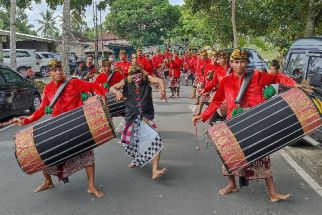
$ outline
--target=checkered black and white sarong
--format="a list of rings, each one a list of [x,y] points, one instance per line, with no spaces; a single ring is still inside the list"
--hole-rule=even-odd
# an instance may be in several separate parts
[[[158,134],[157,128],[154,122],[150,120],[139,120],[139,116],[133,123],[129,124],[126,123],[123,130],[121,140],[126,153],[131,156],[134,160],[132,162],[135,166],[142,167],[149,162],[160,152],[163,147],[163,143],[159,133]]]

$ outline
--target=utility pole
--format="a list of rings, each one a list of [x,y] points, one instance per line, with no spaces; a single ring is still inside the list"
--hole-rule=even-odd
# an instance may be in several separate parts
[[[93,1],[93,21],[95,33],[94,45],[94,49],[95,55],[94,53],[95,65],[97,69],[98,67],[98,37],[97,20],[97,6],[96,1],[97,0]]]
[[[17,69],[16,58],[16,0],[11,0],[10,15],[10,65],[13,70],[15,70]],[[3,42],[1,41],[0,41],[1,43]]]
[[[103,46],[104,48],[103,41],[103,34],[102,19],[101,12],[102,8],[99,9],[100,13],[100,23],[101,37],[101,54],[103,60]]]

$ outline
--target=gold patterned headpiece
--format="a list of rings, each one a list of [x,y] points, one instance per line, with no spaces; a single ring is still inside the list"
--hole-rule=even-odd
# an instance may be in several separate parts
[[[246,60],[247,62],[248,58],[248,52],[246,50],[238,49],[234,49],[230,56],[230,59],[231,61],[236,60]]]
[[[222,50],[223,51],[218,52],[217,56],[219,57],[217,58],[228,58],[229,56],[227,52]]]
[[[200,52],[200,56],[208,56],[207,50],[203,50]]]
[[[47,67],[48,67],[48,71],[50,71],[57,68],[61,68],[62,66],[61,62],[56,59],[53,59],[49,61]]]

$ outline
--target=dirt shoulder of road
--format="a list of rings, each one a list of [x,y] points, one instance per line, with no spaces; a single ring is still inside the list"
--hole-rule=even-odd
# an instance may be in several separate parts
[[[286,146],[285,150],[305,171],[318,183],[322,186],[322,144],[317,146],[312,145],[304,141],[303,141],[291,146]]]

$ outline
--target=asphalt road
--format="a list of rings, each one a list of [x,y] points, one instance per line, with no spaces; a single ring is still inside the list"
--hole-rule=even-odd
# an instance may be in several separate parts
[[[100,200],[86,193],[86,187],[87,183],[85,171],[81,171],[70,177],[70,183],[66,184],[54,180],[55,185],[54,189],[35,194],[32,190],[42,182],[42,175],[38,173],[30,176],[23,173],[20,169],[15,159],[13,145],[13,136],[20,128],[15,126],[0,132],[0,215],[11,214],[74,214],[147,215],[178,215],[245,214],[249,215],[256,214],[321,214],[322,208],[322,199],[282,157],[279,152],[271,155],[274,177],[277,188],[281,193],[291,193],[292,197],[288,201],[271,204],[266,193],[266,187],[263,181],[252,181],[249,187],[242,188],[239,192],[222,197],[217,194],[218,190],[227,183],[221,172],[221,162],[213,147],[206,148],[205,144],[201,142],[201,151],[196,151],[194,131],[191,121],[191,114],[192,101],[187,98],[190,94],[191,87],[183,87],[182,99],[170,99],[168,104],[159,101],[156,94],[154,99],[156,114],[155,120],[166,145],[162,153],[160,164],[168,169],[168,175],[154,182],[151,178],[151,164],[142,168],[130,169],[126,166],[130,161],[123,150],[117,139],[95,149],[96,167],[96,184],[107,194]],[[120,119],[114,119],[115,126],[119,125]],[[202,125],[198,132],[206,127]]]

